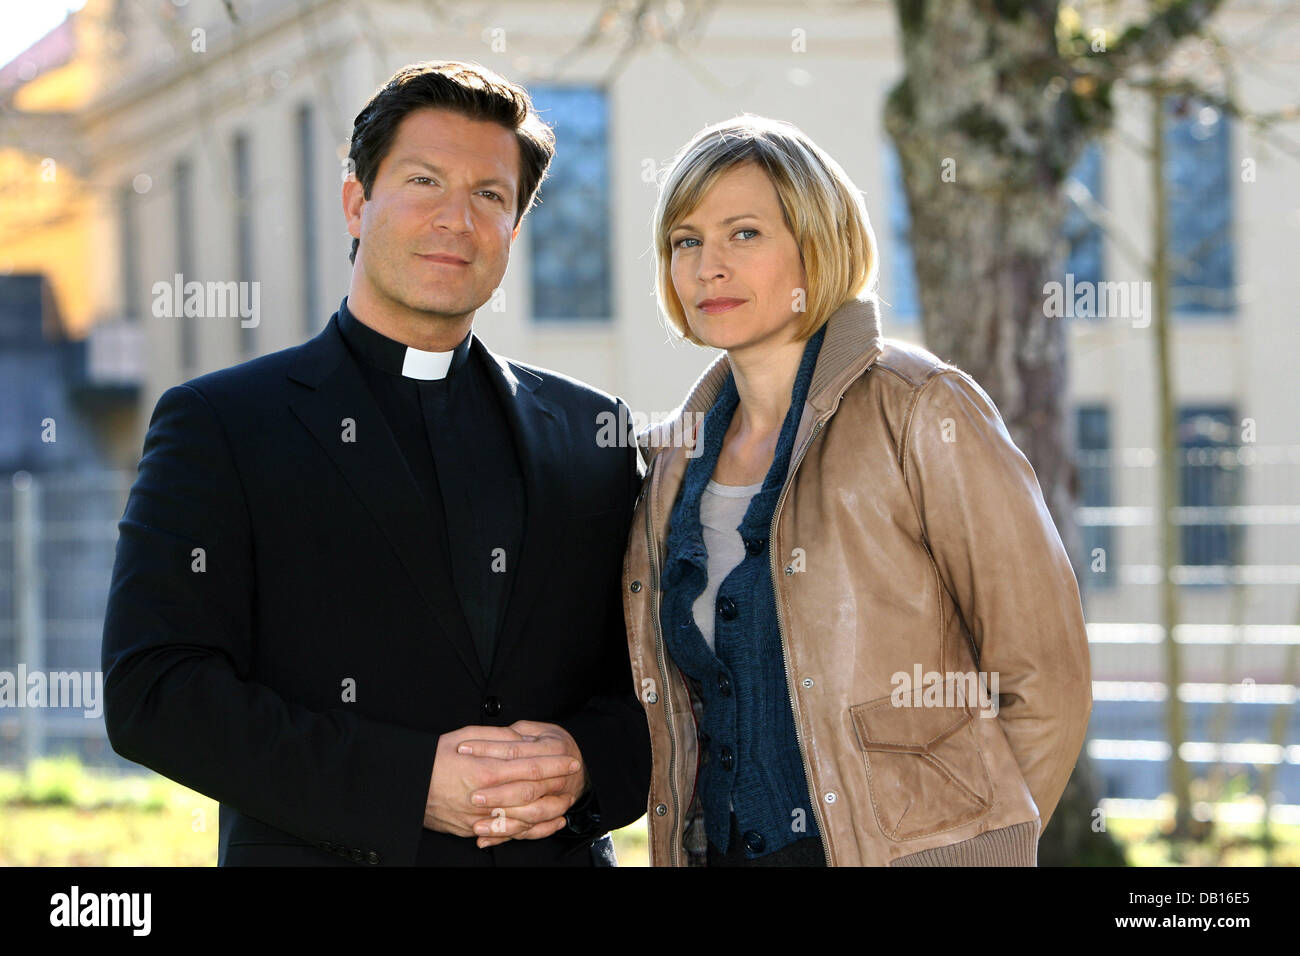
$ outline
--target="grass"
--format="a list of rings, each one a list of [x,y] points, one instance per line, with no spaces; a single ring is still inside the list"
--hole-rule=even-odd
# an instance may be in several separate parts
[[[214,866],[216,861],[218,833],[218,803],[160,776],[148,773],[117,774],[83,767],[74,756],[34,761],[26,772],[0,768],[0,866]],[[1208,841],[1172,843],[1166,836],[1166,821],[1107,815],[1107,828],[1124,846],[1134,866],[1268,866],[1268,850],[1259,842],[1259,824],[1219,822]],[[644,818],[612,834],[621,866],[648,866],[647,832]],[[1276,825],[1272,865],[1300,867],[1300,826]]]
[[[35,760],[25,772],[0,768],[0,866],[216,866],[218,839],[218,802],[158,775],[149,773],[114,774],[83,767],[74,756]],[[648,848],[643,819],[612,834],[621,866],[648,866]]]
[[[1125,848],[1128,858],[1133,866],[1150,867],[1186,866],[1201,867],[1221,867],[1300,866],[1300,827],[1292,825],[1276,825],[1272,828],[1276,843],[1270,860],[1268,850],[1260,839],[1261,826],[1257,823],[1218,822],[1210,838],[1204,841],[1171,841],[1166,834],[1170,822],[1160,820],[1108,817],[1107,828]]]

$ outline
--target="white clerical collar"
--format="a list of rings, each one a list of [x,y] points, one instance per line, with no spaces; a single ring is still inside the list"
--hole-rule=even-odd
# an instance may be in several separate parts
[[[440,352],[425,351],[407,346],[401,373],[404,377],[423,380],[435,380],[445,378],[455,355],[455,350]]]
[[[472,332],[468,333],[455,349],[448,351],[427,351],[404,345],[362,322],[351,313],[344,297],[338,313],[338,328],[353,353],[358,359],[391,375],[401,375],[412,380],[429,381],[448,379],[456,374],[469,359]]]

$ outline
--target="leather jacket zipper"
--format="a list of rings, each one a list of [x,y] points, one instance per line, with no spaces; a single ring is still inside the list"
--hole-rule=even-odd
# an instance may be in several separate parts
[[[808,441],[804,444],[792,466],[774,509],[768,538],[770,566],[774,602],[787,682],[787,691],[793,715],[797,741],[806,776],[806,781],[811,788],[813,778],[800,728],[800,715],[792,681],[792,674],[785,630],[781,612],[780,597],[776,583],[778,570],[776,560],[775,539],[776,528],[782,506],[797,469],[815,438],[830,415],[816,422]],[[831,863],[824,820],[820,811],[820,802],[810,788],[811,806],[818,828],[819,837],[828,867]],[[832,409],[831,414],[838,408],[839,397]]]
[[[670,843],[670,858],[673,866],[680,866],[680,850],[678,831],[681,813],[679,796],[675,778],[677,750],[673,725],[673,713],[671,693],[666,666],[659,607],[659,579],[657,567],[657,556],[654,537],[653,503],[662,468],[657,468],[652,478],[651,485],[646,494],[646,535],[649,558],[649,567],[651,615],[654,628],[657,663],[661,677],[661,685],[670,745],[670,756],[668,777],[673,806],[673,812]]]

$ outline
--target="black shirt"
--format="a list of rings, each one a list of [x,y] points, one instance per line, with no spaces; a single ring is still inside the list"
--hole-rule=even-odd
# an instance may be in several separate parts
[[[474,641],[485,676],[489,671],[509,596],[522,538],[525,510],[522,472],[513,436],[502,401],[484,363],[491,360],[474,343],[472,330],[455,349],[444,378],[426,379],[404,376],[408,347],[365,325],[348,311],[346,296],[338,310],[339,329],[357,361],[414,478],[435,515],[444,517],[444,539],[463,616]]]

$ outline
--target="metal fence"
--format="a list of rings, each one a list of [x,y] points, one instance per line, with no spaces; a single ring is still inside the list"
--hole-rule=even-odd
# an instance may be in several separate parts
[[[86,471],[61,474],[32,475],[22,471],[0,480],[0,681],[8,677],[14,692],[0,707],[0,763],[21,763],[48,753],[74,752],[92,764],[125,764],[108,747],[102,716],[102,701],[93,701],[95,680],[102,682],[100,656],[103,621],[120,519],[133,476],[130,472]],[[32,688],[33,675],[45,675],[44,702]],[[71,674],[79,675],[73,688]],[[71,699],[72,706],[57,706]]]

